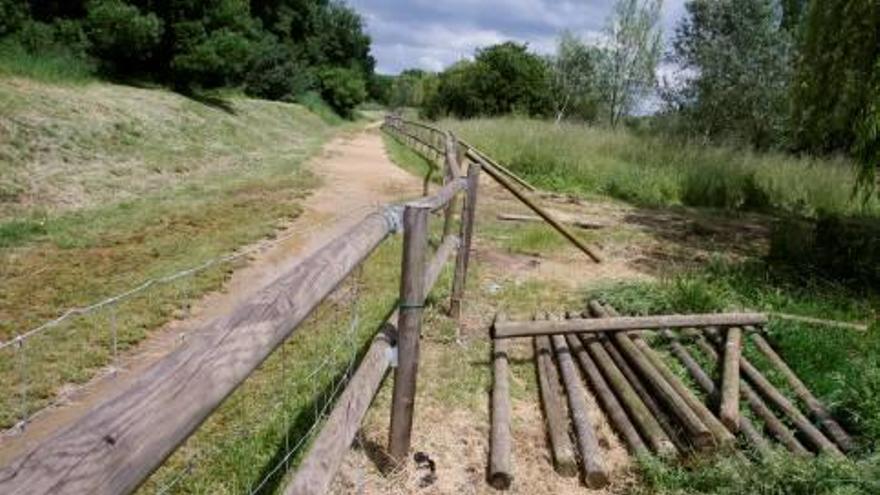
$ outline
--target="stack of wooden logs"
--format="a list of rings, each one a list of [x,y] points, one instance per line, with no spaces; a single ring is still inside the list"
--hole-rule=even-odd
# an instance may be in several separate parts
[[[768,343],[761,330],[768,320],[764,314],[748,313],[622,317],[609,305],[593,301],[586,312],[561,316],[539,315],[528,321],[509,321],[499,314],[493,326],[493,383],[489,482],[498,489],[508,488],[513,481],[507,351],[511,338],[532,338],[541,399],[555,471],[564,476],[581,475],[585,484],[593,489],[606,485],[609,477],[594,425],[587,414],[590,393],[595,397],[610,425],[634,456],[655,455],[666,459],[707,451],[736,449],[738,436],[741,444],[756,456],[766,455],[772,447],[764,431],[795,455],[804,456],[816,454],[841,456],[855,447],[852,439]],[[757,349],[806,408],[805,413],[742,354],[744,338],[751,338]],[[699,389],[693,390],[674,372],[651,343],[665,343]],[[691,346],[701,351],[700,359],[690,350]],[[711,378],[717,367],[719,382]]]

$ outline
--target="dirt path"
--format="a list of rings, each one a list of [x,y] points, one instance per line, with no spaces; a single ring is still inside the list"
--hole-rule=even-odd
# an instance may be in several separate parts
[[[365,129],[340,136],[329,143],[318,156],[308,162],[307,167],[320,177],[321,184],[302,204],[304,211],[272,240],[261,241],[261,247],[249,259],[247,265],[237,270],[221,292],[209,294],[193,306],[186,318],[174,321],[157,331],[117,364],[118,369],[108,370],[88,384],[64,396],[61,405],[47,410],[35,418],[22,434],[0,438],[0,465],[4,464],[42,439],[82,416],[101,399],[122,390],[147,367],[186,341],[187,334],[232,308],[361,219],[375,206],[420,194],[421,182],[392,163],[386,154],[380,132],[375,124]]]

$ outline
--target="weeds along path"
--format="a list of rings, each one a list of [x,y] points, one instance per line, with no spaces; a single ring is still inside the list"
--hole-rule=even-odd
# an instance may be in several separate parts
[[[120,359],[115,373],[108,371],[68,396],[62,405],[37,416],[22,435],[0,437],[0,465],[4,464],[33,444],[86,413],[92,405],[122,389],[151,364],[184,342],[188,332],[226,312],[362,218],[373,206],[418,195],[422,192],[420,180],[399,168],[388,159],[377,126],[371,125],[364,129],[344,134],[328,143],[318,156],[308,162],[307,168],[319,177],[320,184],[301,204],[304,212],[277,234],[278,241],[261,241],[246,265],[234,272],[222,291],[209,294],[194,304],[188,316],[165,325]]]

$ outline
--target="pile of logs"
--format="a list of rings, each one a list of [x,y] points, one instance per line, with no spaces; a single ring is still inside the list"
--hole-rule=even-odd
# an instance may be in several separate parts
[[[493,380],[489,480],[494,487],[505,490],[512,482],[512,441],[508,387],[507,350],[512,338],[530,337],[533,341],[536,369],[551,453],[556,471],[565,477],[580,474],[587,487],[596,488],[607,485],[609,476],[594,426],[587,415],[588,394],[594,395],[610,425],[631,453],[638,456],[653,455],[668,459],[700,452],[735,449],[738,443],[757,456],[765,455],[772,447],[764,432],[797,456],[818,454],[841,456],[855,448],[852,439],[761,335],[767,315],[751,313],[622,317],[611,306],[592,301],[586,312],[556,317],[544,314],[529,321],[508,321],[499,314],[493,326]],[[786,396],[741,352],[745,338],[749,338],[807,410],[803,413],[792,399]],[[692,390],[650,343],[663,343],[688,373],[699,390]],[[703,356],[699,359],[690,349],[698,349]]]

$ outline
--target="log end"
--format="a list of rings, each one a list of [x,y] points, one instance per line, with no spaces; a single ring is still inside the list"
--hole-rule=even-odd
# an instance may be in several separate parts
[[[494,488],[498,490],[505,490],[509,489],[512,483],[513,479],[512,474],[505,472],[494,472],[490,473],[489,480],[489,484]]]
[[[739,433],[741,425],[740,422],[740,417],[737,413],[736,415],[723,414],[720,416],[720,420],[725,427],[733,434]]]
[[[585,472],[584,482],[587,487],[591,489],[600,489],[606,487],[609,483],[608,473],[603,469],[592,469]]]
[[[560,476],[567,477],[576,477],[578,474],[578,466],[576,461],[574,457],[569,457],[555,460],[555,470]]]

